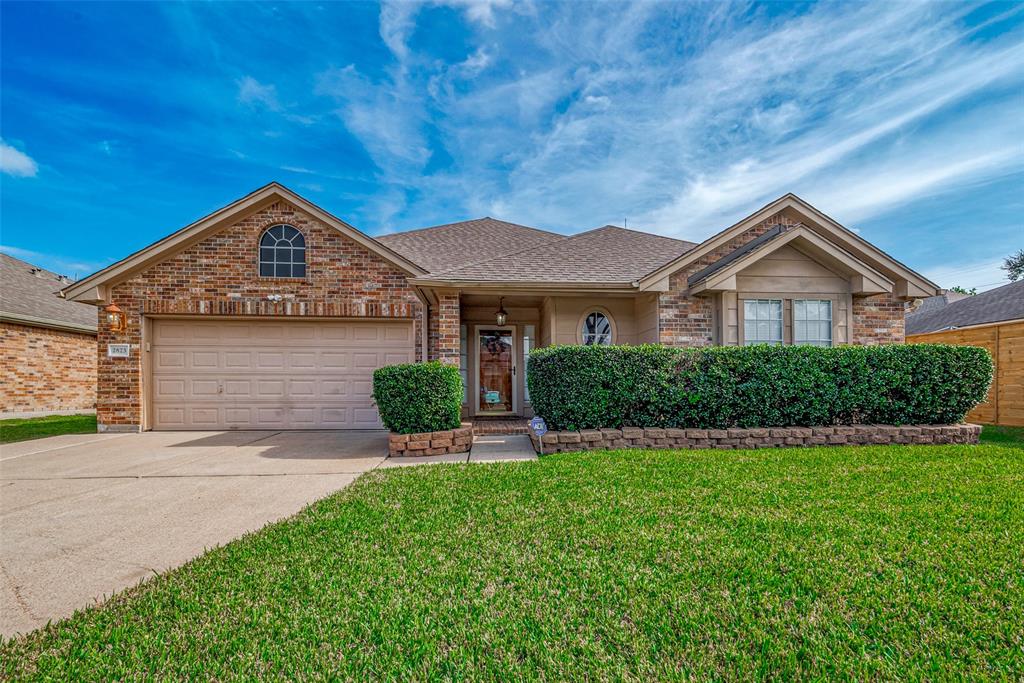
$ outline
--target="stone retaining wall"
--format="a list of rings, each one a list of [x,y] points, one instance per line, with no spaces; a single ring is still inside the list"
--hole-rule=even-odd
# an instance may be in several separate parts
[[[393,457],[445,455],[443,454],[468,452],[472,446],[473,438],[473,428],[471,423],[464,421],[458,429],[425,433],[405,434],[389,434],[389,455]]]
[[[543,437],[543,453],[626,448],[682,449],[716,448],[721,449],[855,445],[926,444],[977,444],[981,430],[979,425],[959,424],[955,425],[863,425],[816,427],[701,429],[672,429],[627,427],[620,429],[610,429],[571,431],[549,431]],[[535,449],[539,450],[541,445],[536,436],[531,436]]]

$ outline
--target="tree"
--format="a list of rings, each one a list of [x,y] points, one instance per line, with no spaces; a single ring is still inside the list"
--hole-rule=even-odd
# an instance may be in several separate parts
[[[977,289],[975,288],[967,289],[963,287],[959,286],[954,286],[949,288],[949,291],[962,294],[971,295],[977,295]]]
[[[1010,281],[1015,282],[1022,277],[1024,277],[1024,248],[1016,253],[1006,258],[1001,269],[1006,270]]]

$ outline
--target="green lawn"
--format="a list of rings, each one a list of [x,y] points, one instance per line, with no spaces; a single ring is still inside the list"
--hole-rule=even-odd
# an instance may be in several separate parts
[[[206,554],[192,563],[57,625],[0,646],[0,677],[75,679],[173,678],[500,679],[923,679],[1024,678],[1024,450],[994,446],[940,446],[795,449],[754,451],[622,452],[554,455],[536,462],[418,467],[375,471],[294,517]]]
[[[1002,445],[1014,447],[1024,448],[1024,427],[1012,427],[1006,426],[984,425],[980,439],[980,442],[986,444]]]
[[[0,420],[0,443],[9,443],[65,434],[95,433],[97,428],[95,415],[64,415],[22,419],[14,419]]]

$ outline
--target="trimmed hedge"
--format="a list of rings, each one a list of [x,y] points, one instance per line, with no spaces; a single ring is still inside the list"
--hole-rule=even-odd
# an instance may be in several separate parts
[[[380,368],[373,372],[373,397],[385,427],[394,432],[402,434],[451,430],[459,427],[463,394],[462,382],[458,368],[433,361],[434,362],[393,365]]]
[[[909,345],[820,347],[804,346],[757,346],[678,349],[654,345],[632,346],[552,346],[531,352],[527,377],[532,406],[552,430],[634,427],[742,428],[866,424],[945,424],[961,422],[969,410],[985,399],[993,372],[992,358],[984,348],[934,344]]]

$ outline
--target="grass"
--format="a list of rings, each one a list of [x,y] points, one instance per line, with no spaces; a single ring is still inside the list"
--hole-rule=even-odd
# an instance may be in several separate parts
[[[375,471],[297,515],[241,539],[67,620],[0,646],[0,677],[64,679],[184,678],[479,679],[936,679],[1021,679],[1024,675],[1024,451],[996,446],[940,446],[672,452],[628,451],[547,456],[538,462],[420,467]]]
[[[66,434],[95,433],[97,428],[95,415],[58,415],[34,418],[0,420],[0,443],[9,443]]]
[[[984,444],[1002,445],[1012,447],[1024,448],[1024,427],[1013,427],[1007,426],[985,425],[983,427],[980,442]]]

